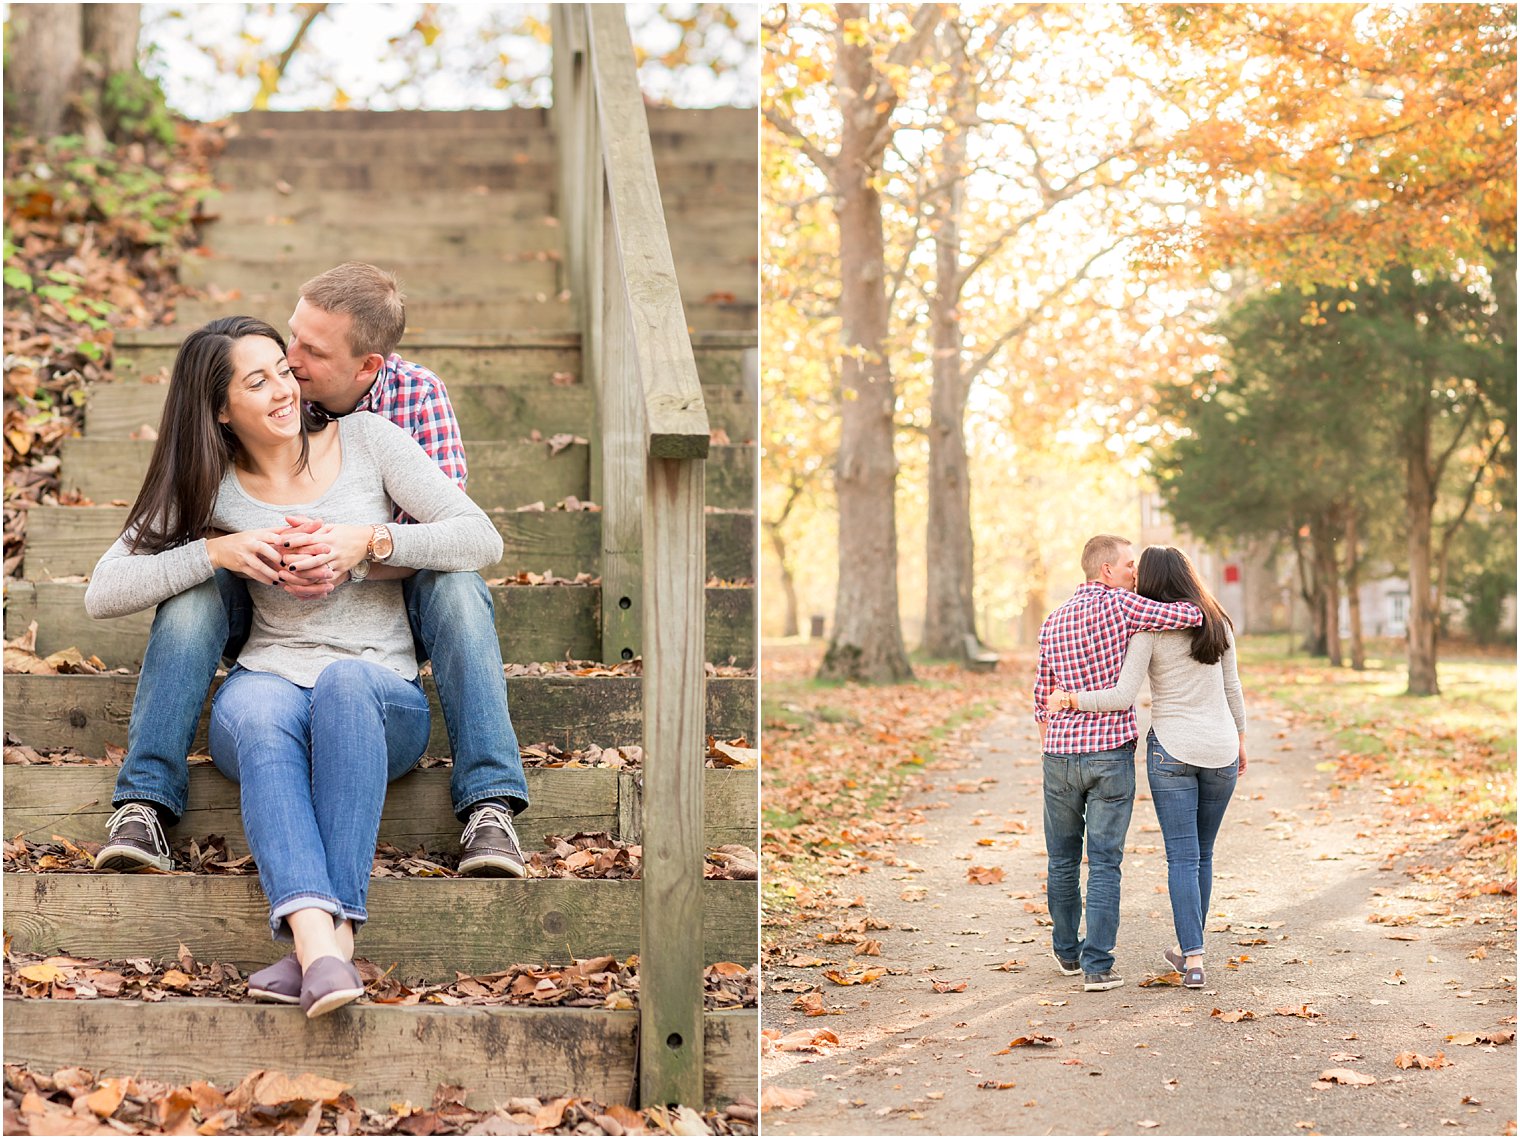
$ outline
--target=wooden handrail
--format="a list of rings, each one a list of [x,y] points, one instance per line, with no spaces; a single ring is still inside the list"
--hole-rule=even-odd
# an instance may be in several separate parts
[[[622,5],[553,5],[555,114],[560,155],[560,209],[582,340],[582,372],[596,396],[597,419],[592,446],[592,490],[602,503],[602,653],[607,660],[643,658],[643,779],[639,1059],[641,1103],[702,1105],[704,1098],[702,908],[705,669],[705,534],[704,471],[710,433],[658,188],[647,121]]]

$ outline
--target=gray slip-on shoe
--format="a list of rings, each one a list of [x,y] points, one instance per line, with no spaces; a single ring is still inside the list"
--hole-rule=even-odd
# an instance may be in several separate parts
[[[293,952],[271,965],[251,974],[248,979],[248,994],[255,999],[290,1004],[300,1003],[302,988],[302,969],[296,956]]]
[[[314,1018],[332,1011],[358,998],[364,991],[363,983],[357,970],[351,963],[335,956],[320,957],[304,970],[301,988],[300,1003],[308,1018]]]

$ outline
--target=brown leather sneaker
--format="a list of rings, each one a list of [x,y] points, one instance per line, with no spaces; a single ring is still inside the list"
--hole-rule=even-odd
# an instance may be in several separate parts
[[[158,815],[151,805],[139,802],[128,802],[115,811],[108,825],[108,840],[94,859],[95,870],[136,870],[149,867],[164,871],[172,871],[174,864]]]
[[[493,876],[522,878],[526,876],[526,868],[510,812],[493,804],[484,804],[474,808],[461,838],[462,855],[458,869],[461,875]]]

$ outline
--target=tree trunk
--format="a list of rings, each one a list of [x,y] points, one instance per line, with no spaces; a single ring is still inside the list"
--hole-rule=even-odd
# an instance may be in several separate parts
[[[140,4],[90,3],[83,5],[83,50],[86,55],[99,63],[103,78],[122,73],[136,72],[138,64],[138,42],[141,29]]]
[[[1296,529],[1293,534],[1293,544],[1300,585],[1299,592],[1305,602],[1310,624],[1301,643],[1301,650],[1310,655],[1323,656],[1327,654],[1327,645],[1324,616],[1325,612],[1322,581],[1317,577],[1315,565],[1316,559],[1305,549],[1300,535]]]
[[[1429,401],[1420,397],[1411,415],[1406,437],[1406,509],[1408,521],[1408,562],[1410,592],[1407,629],[1408,671],[1407,695],[1439,695],[1437,672],[1436,616],[1432,588],[1432,528],[1436,489],[1431,476],[1429,457]]]
[[[1315,566],[1315,578],[1322,608],[1325,652],[1332,667],[1341,667],[1343,662],[1339,626],[1339,574],[1335,552],[1332,516],[1328,512],[1314,522],[1311,537]]]
[[[83,15],[82,5],[75,3],[55,4],[12,4],[9,13],[10,30],[9,59],[4,78],[6,113],[9,128],[42,138],[54,137],[73,125],[76,118],[70,99],[77,91],[81,76]]]
[[[1347,510],[1344,535],[1347,548],[1345,580],[1349,614],[1351,669],[1361,671],[1366,669],[1365,649],[1360,597],[1360,548],[1357,510],[1353,507]]]
[[[963,343],[958,306],[962,283],[960,261],[966,134],[959,124],[948,132],[942,145],[938,177],[948,187],[937,203],[933,226],[936,261],[935,289],[929,305],[933,347],[933,380],[930,397],[929,454],[927,497],[927,579],[923,649],[932,657],[966,660],[966,636],[976,637],[974,601],[974,540],[972,531],[969,468],[964,425],[970,382],[964,371]],[[952,116],[958,115],[966,94],[965,55],[954,54],[955,81],[946,95]]]
[[[791,638],[799,635],[798,604],[795,583],[795,577],[790,565],[789,554],[779,523],[766,522],[765,526],[776,560],[780,573],[785,606],[784,613],[783,636]]]
[[[838,583],[832,637],[819,671],[820,678],[893,683],[913,677],[900,628],[895,503],[897,464],[894,447],[895,392],[885,344],[888,322],[884,238],[880,196],[871,182],[879,166],[882,128],[875,106],[885,85],[872,66],[869,44],[850,44],[840,32],[836,83],[842,115],[839,150],[831,170],[840,237],[842,380],[841,435],[835,470],[839,523]],[[866,15],[864,5],[839,5],[841,26]]]

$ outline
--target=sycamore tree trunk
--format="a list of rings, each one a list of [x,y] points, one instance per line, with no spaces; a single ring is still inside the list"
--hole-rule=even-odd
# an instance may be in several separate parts
[[[106,113],[106,93],[114,76],[138,76],[138,44],[141,28],[140,5],[107,3],[19,4],[11,5],[9,58],[4,81],[8,127],[43,139],[71,131],[82,131],[101,145],[115,132],[116,125]]]
[[[974,599],[974,538],[972,529],[969,460],[965,437],[965,417],[971,378],[965,373],[959,312],[961,232],[966,135],[962,128],[949,131],[941,149],[941,180],[948,184],[935,212],[933,230],[936,260],[936,286],[929,303],[933,351],[927,499],[927,580],[923,649],[934,658],[966,659],[966,637],[976,638]],[[946,97],[956,109],[965,92],[964,70],[957,68],[957,80]]]
[[[60,134],[77,121],[77,113],[70,101],[79,93],[83,60],[83,5],[75,3],[52,4],[12,4],[9,9],[10,39],[4,78],[5,108],[8,130],[44,138]]]
[[[1349,651],[1351,668],[1358,671],[1365,670],[1366,664],[1360,593],[1360,546],[1357,508],[1352,507],[1347,510],[1344,534],[1346,547],[1345,572],[1345,583],[1348,606],[1350,641]]]
[[[881,197],[873,184],[890,132],[890,116],[897,99],[890,84],[875,70],[869,43],[852,42],[842,29],[870,15],[866,4],[840,4],[835,85],[841,113],[840,146],[830,169],[839,230],[841,286],[839,309],[842,326],[840,441],[835,470],[839,526],[838,577],[833,633],[819,672],[820,678],[895,683],[912,677],[900,624],[895,499],[897,464],[894,446],[895,391],[885,347],[889,319]]]

